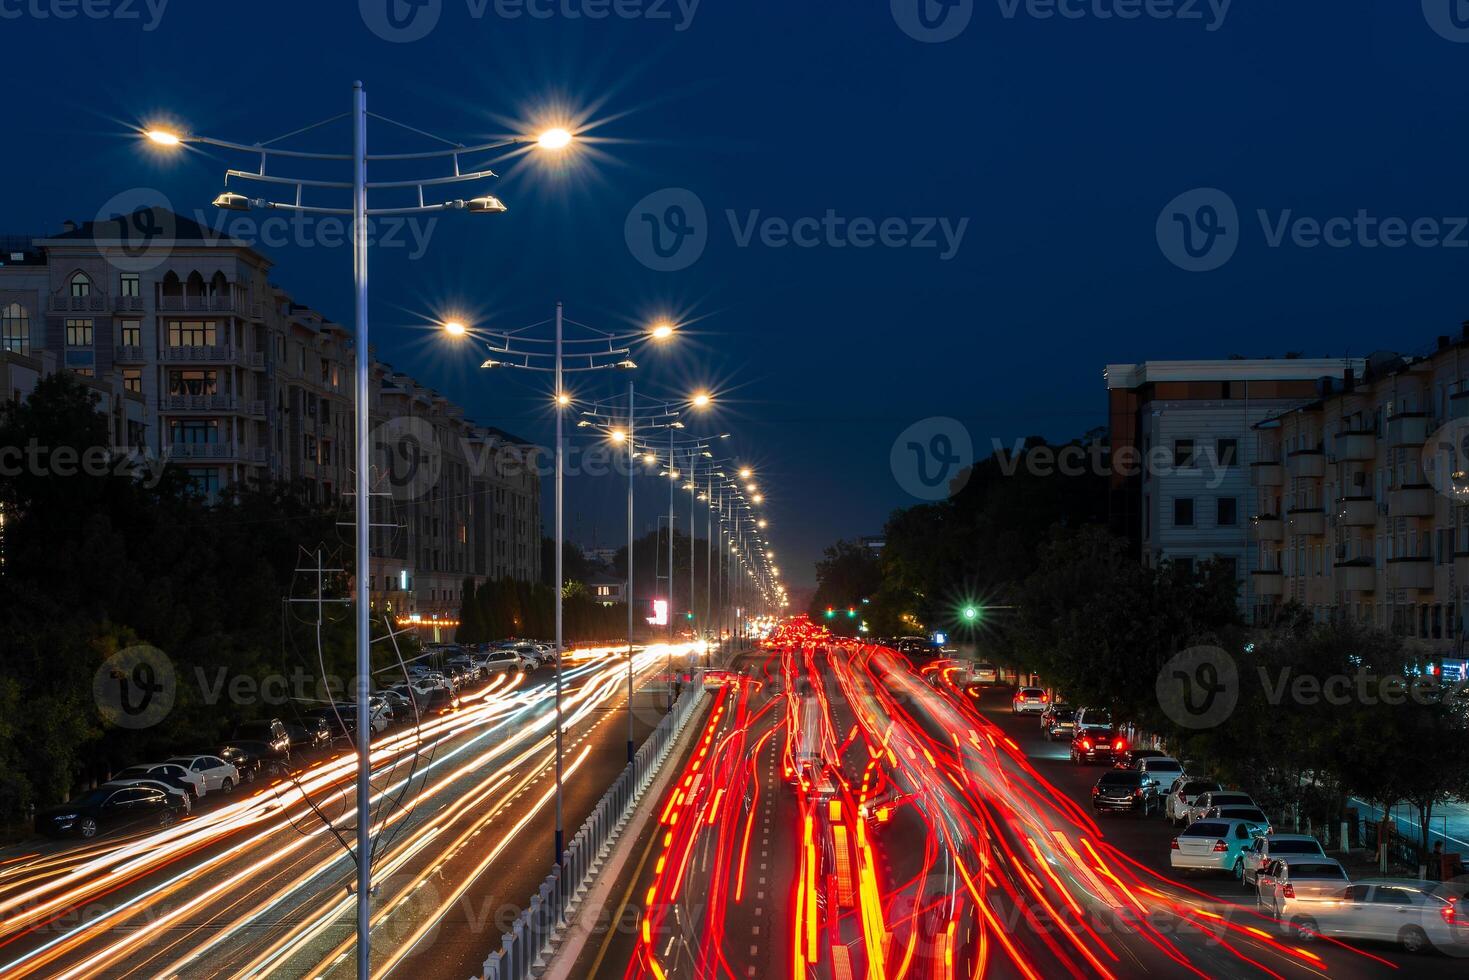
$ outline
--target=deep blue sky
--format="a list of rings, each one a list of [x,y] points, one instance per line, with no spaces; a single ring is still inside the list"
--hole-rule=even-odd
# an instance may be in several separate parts
[[[703,0],[685,31],[664,20],[472,19],[464,0],[445,0],[437,29],[416,43],[388,43],[367,29],[356,2],[171,2],[152,32],[131,21],[0,19],[10,83],[0,167],[5,232],[48,232],[66,218],[89,219],[117,191],[156,187],[182,210],[208,205],[224,162],[199,154],[169,165],[127,138],[127,128],[163,110],[207,133],[253,142],[346,109],[353,78],[368,82],[372,110],[468,142],[503,132],[547,103],[569,106],[603,138],[569,175],[521,165],[493,188],[513,210],[495,218],[448,217],[435,228],[425,256],[383,248],[372,259],[374,336],[380,355],[465,404],[479,420],[545,438],[543,405],[522,382],[474,371],[473,359],[436,352],[413,322],[441,307],[466,306],[484,322],[509,328],[543,317],[560,297],[577,319],[606,325],[668,309],[699,320],[669,370],[646,352],[640,385],[684,388],[687,377],[716,387],[737,449],[760,467],[788,577],[809,582],[811,562],[832,539],[878,531],[890,509],[908,502],[887,462],[896,433],[927,415],[960,417],[981,446],[1032,432],[1064,439],[1105,421],[1101,370],[1106,361],[1306,351],[1323,355],[1420,348],[1467,316],[1463,249],[1268,248],[1253,212],[1430,217],[1469,215],[1462,91],[1469,50],[1434,33],[1417,0],[1236,0],[1218,31],[1198,21],[1006,18],[999,0],[976,0],[968,29],[948,43],[919,43],[897,28],[887,0],[854,3]],[[724,210],[780,216],[969,219],[958,256],[942,262],[934,250],[736,247]],[[1227,190],[1245,218],[1239,253],[1220,271],[1195,275],[1169,264],[1154,237],[1159,212],[1176,194],[1205,185]],[[646,269],[625,245],[624,222],[635,201],[666,186],[694,190],[710,213],[709,245],[697,263],[677,273]],[[339,321],[351,318],[346,249],[272,248],[278,282]],[[572,529],[583,539],[621,539],[620,486],[604,479],[571,483]]]

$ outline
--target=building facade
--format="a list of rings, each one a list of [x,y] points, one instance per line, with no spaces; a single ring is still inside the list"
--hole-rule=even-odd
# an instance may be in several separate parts
[[[196,489],[211,497],[227,486],[263,480],[290,482],[318,503],[339,502],[350,521],[354,454],[353,381],[357,352],[349,331],[270,283],[271,260],[251,247],[180,216],[150,210],[30,239],[0,237],[0,375],[6,397],[24,397],[38,376],[60,368],[73,371],[102,392],[120,446],[137,447],[185,468]],[[465,578],[539,578],[540,485],[534,448],[503,432],[477,425],[443,396],[386,365],[374,363],[372,379],[374,522],[370,584],[375,603],[404,623],[420,623],[439,640],[453,629]],[[427,433],[419,449],[433,476],[393,485],[394,460],[403,454],[402,432]]]
[[[1440,337],[1432,352],[1416,356],[1373,355],[1365,369],[1324,390],[1318,399],[1255,425],[1261,463],[1254,470],[1255,621],[1268,623],[1286,603],[1298,603],[1318,621],[1349,620],[1390,630],[1423,650],[1444,657],[1460,657],[1469,569],[1469,487],[1463,455],[1469,430],[1469,329],[1467,325],[1458,338]]]
[[[1359,360],[1282,358],[1209,361],[1156,361],[1107,365],[1105,375],[1109,399],[1109,436],[1111,455],[1111,507],[1114,529],[1140,544],[1140,558],[1151,567],[1167,562],[1185,568],[1210,559],[1234,567],[1243,609],[1253,608],[1256,559],[1249,532],[1253,472],[1259,459],[1254,426],[1314,398],[1325,379],[1341,379]]]

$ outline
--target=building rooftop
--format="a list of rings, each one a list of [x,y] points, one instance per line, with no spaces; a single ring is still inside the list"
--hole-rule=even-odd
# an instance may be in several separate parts
[[[1348,370],[1362,371],[1366,361],[1361,358],[1282,358],[1151,361],[1107,364],[1104,370],[1104,378],[1108,389],[1130,389],[1157,382],[1311,380],[1326,376],[1341,376]]]

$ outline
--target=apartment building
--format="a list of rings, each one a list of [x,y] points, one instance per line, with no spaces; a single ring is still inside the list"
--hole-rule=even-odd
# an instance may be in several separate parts
[[[184,468],[199,491],[212,496],[228,485],[264,480],[290,481],[316,502],[340,501],[350,519],[354,453],[353,380],[357,353],[350,331],[270,283],[272,262],[254,248],[177,214],[142,211],[108,221],[66,225],[58,234],[28,238],[0,237],[0,375],[5,397],[24,397],[38,376],[64,367],[113,397],[103,402],[118,432],[117,446],[139,446]],[[374,553],[369,578],[374,601],[404,622],[422,623],[439,640],[453,629],[464,577],[538,579],[540,556],[540,492],[533,448],[507,433],[478,425],[444,397],[385,364],[373,364],[370,405],[375,433],[394,419],[420,419],[432,433],[437,477],[394,494],[387,471],[374,473]],[[390,459],[399,446],[372,446],[374,461]]]
[[[1152,361],[1108,365],[1104,371],[1109,397],[1109,435],[1112,463],[1110,505],[1114,529],[1139,544],[1141,560],[1152,566],[1167,562],[1185,568],[1203,560],[1219,560],[1234,567],[1244,611],[1253,608],[1256,558],[1249,534],[1250,503],[1253,492],[1250,475],[1259,459],[1254,426],[1316,397],[1324,379],[1340,379],[1361,360],[1282,358],[1203,361]]]
[[[1469,582],[1469,518],[1462,486],[1464,434],[1468,433],[1469,395],[1469,329],[1467,325],[1458,338],[1440,337],[1431,352],[1409,357],[1382,352],[1308,403],[1255,425],[1259,464],[1253,470],[1256,622],[1268,622],[1286,602],[1299,603],[1319,621],[1345,619],[1389,629],[1435,655],[1457,654],[1463,633],[1466,586]]]

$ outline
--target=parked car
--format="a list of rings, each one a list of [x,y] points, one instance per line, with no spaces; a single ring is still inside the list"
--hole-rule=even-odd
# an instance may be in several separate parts
[[[476,684],[485,680],[486,675],[480,661],[466,654],[450,658],[447,662],[447,666],[462,671],[467,679],[467,683]]]
[[[342,740],[350,740],[355,741],[356,725],[355,711],[345,711],[335,705],[312,710],[305,716],[315,724],[320,724],[326,727],[333,743]]]
[[[108,831],[126,827],[150,824],[161,827],[169,827],[185,813],[182,804],[161,789],[144,786],[126,785],[93,789],[63,804],[39,811],[34,819],[36,832],[49,836],[73,835],[88,839]]]
[[[206,792],[218,792],[228,796],[241,781],[241,774],[235,766],[217,756],[207,755],[173,757],[164,761],[181,766],[198,775]]]
[[[1145,748],[1132,748],[1117,756],[1113,763],[1119,768],[1136,768],[1136,764],[1144,759],[1166,757],[1167,753],[1159,749]]]
[[[146,778],[116,778],[100,784],[99,788],[119,788],[137,786],[156,789],[165,793],[169,798],[171,802],[181,807],[184,814],[191,812],[193,802],[190,789],[169,784],[156,779]]]
[[[290,738],[293,751],[321,748],[330,744],[332,735],[330,726],[321,719],[308,714],[302,718],[299,724],[293,723],[286,723],[285,727]]]
[[[1184,818],[1185,824],[1201,819],[1214,807],[1227,805],[1254,806],[1254,800],[1245,792],[1229,790],[1216,790],[1200,794],[1190,807]]]
[[[1469,899],[1465,898],[1464,885],[1447,885],[1417,880],[1398,881],[1385,879],[1354,883],[1339,891],[1336,902],[1300,912],[1284,921],[1298,940],[1309,941],[1318,935],[1346,939],[1394,941],[1410,952],[1423,952],[1433,947],[1462,956],[1469,951]]]
[[[1113,726],[1110,711],[1104,709],[1083,707],[1077,710],[1075,721],[1077,731],[1088,730],[1111,730]]]
[[[532,670],[540,666],[539,660],[532,648],[523,652],[516,648],[498,650],[491,653],[484,662],[484,668],[488,674],[502,673],[519,669]]]
[[[1187,819],[1191,808],[1198,798],[1205,793],[1221,791],[1222,787],[1216,781],[1203,779],[1182,779],[1175,782],[1173,789],[1169,792],[1165,805],[1165,815],[1172,824],[1177,825],[1184,823]]]
[[[1115,754],[1126,750],[1127,744],[1124,738],[1112,729],[1078,729],[1073,736],[1070,751],[1070,758],[1073,764],[1110,764]]]
[[[1049,702],[1049,697],[1043,689],[1034,687],[1020,687],[1016,692],[1012,700],[1012,713],[1017,714],[1033,713],[1038,714],[1044,713]]]
[[[1158,755],[1133,760],[1132,768],[1149,776],[1157,781],[1160,796],[1165,797],[1170,793],[1179,780],[1186,778],[1183,765],[1177,759],[1164,755]]]
[[[541,663],[547,665],[554,664],[557,660],[555,646],[550,643],[535,643],[534,647]]]
[[[1322,858],[1327,857],[1318,839],[1308,835],[1272,834],[1257,837],[1246,852],[1243,879],[1248,884],[1255,884],[1257,873],[1261,867],[1276,858],[1315,857]]]
[[[1214,805],[1204,814],[1203,819],[1232,819],[1243,820],[1251,825],[1252,833],[1259,837],[1273,833],[1273,828],[1267,815],[1256,805]]]
[[[1075,709],[1064,706],[1053,705],[1043,712],[1041,718],[1041,730],[1047,741],[1054,741],[1060,738],[1070,739],[1075,734]]]
[[[156,781],[186,793],[192,800],[196,800],[204,794],[205,790],[203,778],[183,767],[172,762],[138,764],[127,767],[112,776],[110,781],[123,781],[143,779]]]
[[[260,756],[249,753],[243,749],[232,745],[224,745],[219,750],[216,757],[235,769],[239,777],[238,784],[246,784],[253,783],[264,771],[264,761]]]
[[[1253,839],[1249,824],[1243,820],[1197,820],[1182,831],[1171,843],[1170,866],[1175,869],[1225,871],[1240,879],[1243,875],[1244,854]]]
[[[273,718],[266,720],[239,723],[225,744],[239,748],[260,758],[266,767],[283,768],[289,763],[291,743],[289,734],[281,720]]]
[[[1092,789],[1091,800],[1093,810],[1100,812],[1128,811],[1140,818],[1146,817],[1161,807],[1156,780],[1140,772],[1132,770],[1113,770],[1103,774]]]
[[[1318,921],[1323,907],[1337,905],[1343,891],[1350,883],[1349,877],[1340,862],[1323,855],[1299,854],[1285,854],[1266,860],[1255,875],[1258,910],[1282,922],[1303,921]]]

